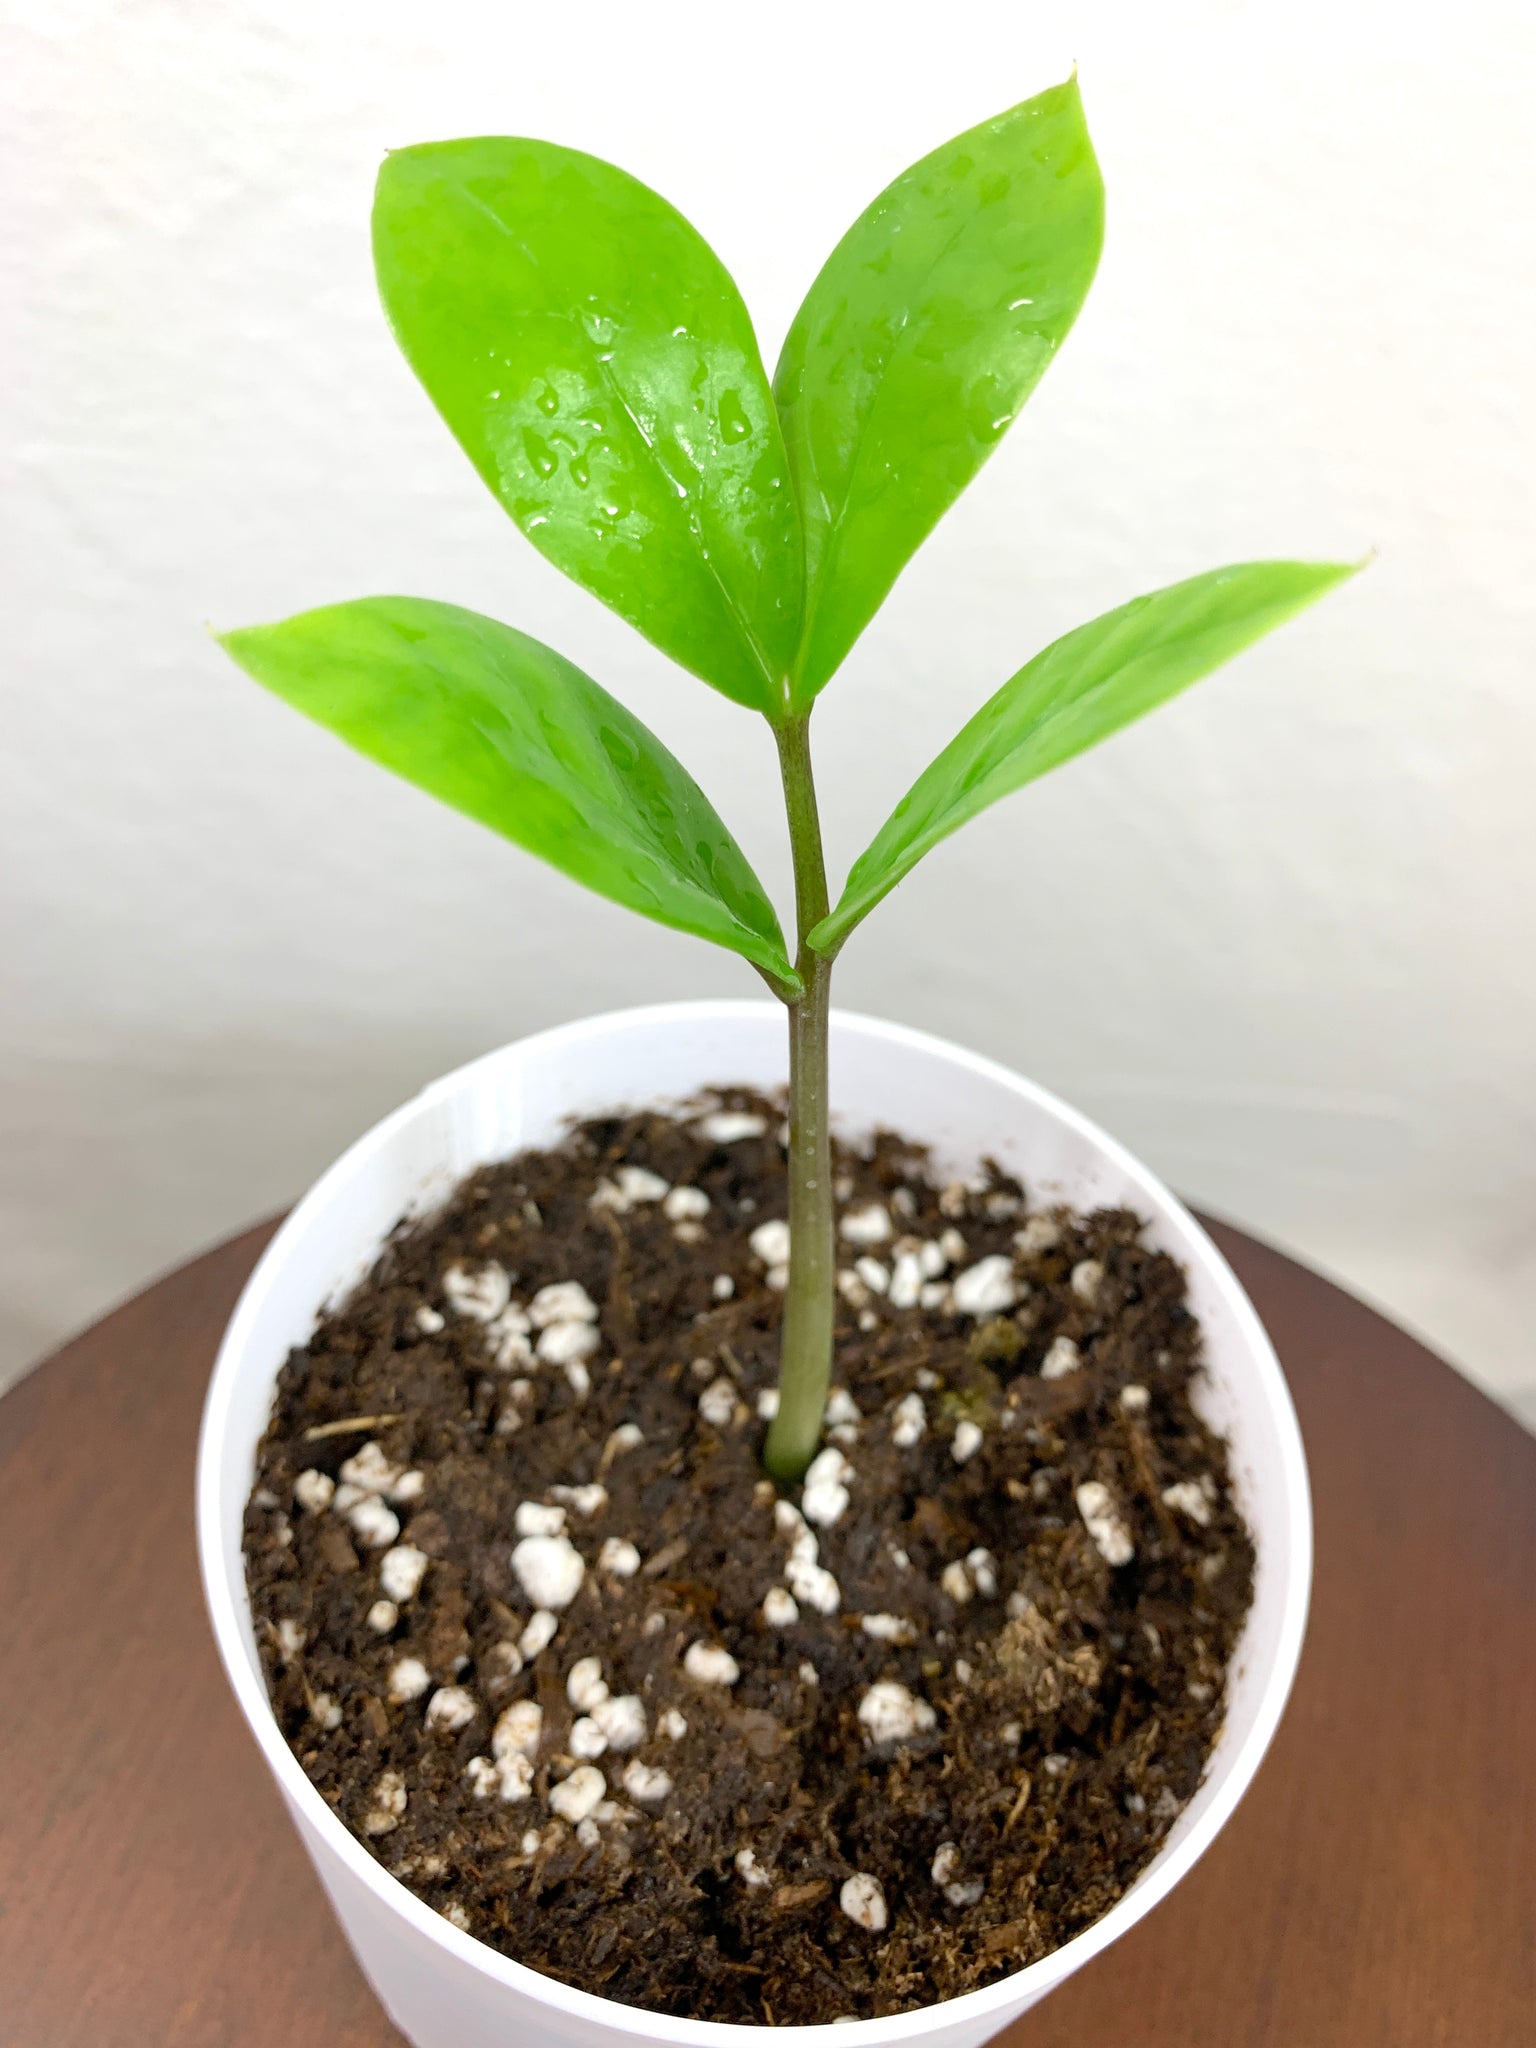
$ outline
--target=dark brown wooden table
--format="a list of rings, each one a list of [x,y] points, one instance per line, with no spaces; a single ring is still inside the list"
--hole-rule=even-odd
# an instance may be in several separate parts
[[[1235,1820],[1173,1899],[1012,2031],[1019,2048],[1530,2048],[1536,2041],[1536,1441],[1407,1336],[1332,1286],[1234,1231],[1216,1232],[1272,1331],[1299,1404],[1315,1484],[1318,1562],[1311,1628],[1295,1696],[1269,1760]],[[268,1232],[262,1228],[208,1253],[113,1313],[0,1400],[0,2043],[22,2048],[381,2048],[397,2036],[359,1977],[224,1685],[205,1622],[194,1560],[191,1491],[200,1401],[222,1324]]]

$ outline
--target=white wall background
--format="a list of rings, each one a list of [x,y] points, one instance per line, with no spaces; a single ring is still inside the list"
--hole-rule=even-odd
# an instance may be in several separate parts
[[[1111,197],[1108,248],[1094,295],[1062,357],[980,481],[920,557],[826,700],[817,729],[834,853],[845,864],[925,759],[1000,680],[1055,632],[1149,585],[1249,554],[1381,552],[1370,574],[1218,679],[936,853],[844,955],[840,999],[956,1036],[1034,1073],[1105,1120],[1184,1190],[1343,1276],[1536,1416],[1535,584],[1532,542],[1536,25],[1519,0],[1430,9],[1334,0],[870,5],[368,0],[2,0],[5,635],[0,827],[0,1283],[4,1367],[13,1370],[156,1270],[289,1199],[348,1138],[428,1076],[495,1042],[594,1007],[757,986],[731,959],[629,919],[356,760],[242,680],[204,636],[203,622],[240,623],[367,591],[428,593],[498,613],[562,647],[636,706],[693,768],[775,881],[785,874],[768,745],[749,717],[680,674],[526,548],[454,447],[394,351],[374,302],[365,220],[382,149],[455,132],[537,132],[612,156],[669,194],[719,247],[755,309],[770,362],[800,292],[843,225],[890,175],[941,138],[1079,67]]]

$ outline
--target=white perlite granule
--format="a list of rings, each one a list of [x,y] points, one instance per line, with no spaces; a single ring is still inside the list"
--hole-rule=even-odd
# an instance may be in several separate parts
[[[710,1142],[723,1145],[763,1136],[767,1129],[766,1118],[754,1112],[722,1110],[706,1115],[695,1125],[695,1129]]]
[[[920,1302],[925,1280],[920,1255],[909,1251],[901,1251],[896,1256],[887,1292],[887,1297],[891,1307],[902,1310],[913,1308]]]
[[[935,1711],[928,1702],[912,1694],[906,1686],[894,1681],[881,1681],[870,1687],[860,1702],[856,1717],[874,1745],[907,1740],[932,1730],[936,1723]]]
[[[369,1495],[352,1507],[346,1517],[355,1534],[371,1549],[382,1549],[394,1543],[400,1532],[400,1523],[395,1513],[376,1496]]]
[[[775,1268],[787,1264],[790,1254],[790,1228],[786,1219],[773,1219],[756,1226],[749,1238],[749,1245],[754,1256],[766,1267]]]
[[[388,1599],[399,1605],[409,1602],[419,1590],[429,1564],[427,1555],[408,1543],[388,1549],[380,1560],[379,1577],[381,1589]]]
[[[1028,1257],[1054,1248],[1060,1241],[1061,1231],[1054,1219],[1046,1215],[1038,1214],[1029,1217],[1021,1228],[1014,1235],[1014,1244],[1019,1251]]]
[[[977,1592],[984,1598],[995,1597],[997,1589],[997,1561],[994,1555],[984,1547],[975,1547],[968,1553],[965,1562]]]
[[[1075,1341],[1065,1336],[1058,1336],[1053,1341],[1047,1351],[1041,1365],[1040,1376],[1043,1380],[1056,1380],[1067,1376],[1079,1370],[1082,1364],[1079,1348]]]
[[[634,1206],[661,1201],[669,1192],[670,1184],[652,1171],[640,1166],[627,1164],[619,1167],[612,1179],[600,1179],[588,1205],[595,1209],[608,1207],[621,1214]]]
[[[534,1612],[519,1638],[518,1648],[522,1657],[531,1662],[555,1638],[558,1628],[556,1616],[546,1610],[541,1609]]]
[[[893,1412],[892,1441],[897,1449],[912,1449],[920,1442],[926,1431],[926,1411],[921,1395],[911,1391],[898,1402]]]
[[[584,1561],[564,1535],[533,1535],[523,1538],[512,1551],[511,1564],[526,1594],[541,1609],[560,1611],[569,1606],[580,1589],[585,1573]]]
[[[377,1780],[372,1791],[369,1810],[363,1815],[362,1828],[365,1834],[376,1837],[394,1830],[407,1808],[407,1793],[403,1776],[398,1770],[386,1770]]]
[[[1000,1314],[1013,1306],[1018,1299],[1018,1289],[1010,1260],[999,1253],[982,1259],[955,1278],[952,1291],[956,1313],[977,1317]]]
[[[890,1271],[882,1262],[867,1254],[855,1260],[854,1275],[872,1295],[885,1296],[890,1283]]]
[[[932,1880],[943,1892],[948,1903],[958,1909],[977,1903],[984,1894],[985,1886],[981,1881],[960,1881],[958,1875],[961,1865],[960,1853],[957,1845],[950,1840],[940,1844],[934,1855],[931,1867]]]
[[[604,1541],[599,1553],[598,1568],[610,1576],[627,1579],[632,1577],[640,1570],[641,1556],[636,1544],[626,1539],[610,1537]]]
[[[471,1759],[465,1767],[464,1776],[468,1782],[472,1796],[478,1799],[488,1799],[498,1786],[498,1773],[495,1765],[489,1758],[478,1756]]]
[[[1096,1300],[1104,1275],[1105,1269],[1100,1261],[1090,1258],[1079,1262],[1073,1267],[1070,1278],[1072,1292],[1085,1302],[1091,1304]]]
[[[586,1819],[606,1797],[607,1785],[602,1773],[590,1764],[582,1764],[566,1779],[549,1792],[549,1804],[552,1811],[575,1826]]]
[[[528,1306],[528,1314],[533,1327],[542,1330],[558,1323],[578,1322],[592,1324],[598,1321],[598,1309],[580,1282],[567,1281],[546,1285],[535,1294]]]
[[[766,1625],[773,1628],[789,1627],[799,1619],[798,1604],[786,1588],[774,1587],[765,1595],[762,1606],[762,1616]]]
[[[886,1242],[892,1235],[891,1217],[883,1204],[872,1203],[858,1210],[845,1213],[838,1224],[839,1235],[848,1242],[859,1246],[868,1247]]]
[[[1163,1504],[1183,1515],[1201,1528],[1209,1527],[1212,1521],[1217,1494],[1215,1483],[1209,1475],[1203,1475],[1199,1480],[1178,1482],[1163,1489],[1161,1496]]]
[[[869,1290],[852,1268],[838,1269],[836,1283],[839,1294],[855,1309],[867,1308],[870,1298]]]
[[[951,1445],[951,1457],[958,1466],[967,1463],[981,1447],[983,1440],[983,1431],[973,1420],[965,1419],[957,1425]]]
[[[841,1600],[841,1588],[835,1576],[815,1560],[792,1556],[786,1567],[786,1576],[791,1590],[801,1604],[823,1615],[831,1615],[838,1610]]]
[[[497,1765],[499,1796],[504,1803],[520,1803],[528,1799],[531,1794],[535,1767],[530,1759],[520,1754],[513,1753],[500,1760]]]
[[[467,1689],[457,1686],[446,1686],[434,1692],[427,1706],[424,1724],[428,1732],[447,1735],[457,1734],[475,1718],[477,1707],[473,1696]]]
[[[569,1703],[582,1713],[590,1712],[595,1705],[609,1697],[609,1688],[602,1676],[602,1662],[596,1655],[580,1658],[572,1667],[566,1682],[566,1692]]]
[[[947,1597],[959,1605],[966,1605],[972,1598],[975,1590],[969,1573],[963,1561],[955,1560],[945,1566],[940,1576],[940,1587]]]
[[[729,1425],[735,1412],[737,1399],[734,1384],[729,1379],[722,1377],[713,1381],[698,1397],[698,1410],[703,1420],[716,1429],[723,1429]]]
[[[505,1269],[493,1261],[475,1269],[459,1262],[448,1267],[441,1278],[444,1297],[455,1313],[483,1323],[490,1323],[506,1309],[511,1294],[510,1279]]]
[[[550,1322],[540,1333],[535,1353],[541,1362],[567,1368],[580,1365],[598,1350],[600,1343],[598,1332],[590,1323],[574,1320]]]
[[[419,1697],[426,1692],[431,1681],[425,1665],[418,1658],[406,1656],[398,1659],[391,1668],[388,1681],[388,1696],[395,1704],[404,1704]]]
[[[554,1485],[549,1489],[557,1501],[569,1506],[583,1519],[589,1519],[603,1510],[609,1499],[607,1489],[598,1482],[578,1485]]]
[[[503,1763],[512,1755],[520,1755],[530,1761],[536,1757],[542,1735],[543,1713],[537,1701],[522,1700],[506,1708],[495,1724],[492,1741],[493,1755],[498,1763]]]
[[[739,1681],[740,1669],[736,1659],[722,1646],[696,1641],[689,1646],[683,1658],[683,1670],[695,1683],[731,1687]]]
[[[866,1931],[879,1932],[886,1928],[888,1916],[884,1891],[879,1879],[871,1874],[858,1871],[844,1882],[839,1893],[840,1908],[849,1920]]]
[[[309,1512],[320,1512],[329,1506],[335,1491],[335,1483],[330,1476],[316,1469],[311,1468],[299,1474],[293,1485],[294,1497],[299,1506]]]
[[[1075,1498],[1080,1515],[1091,1539],[1107,1563],[1113,1567],[1125,1566],[1136,1554],[1133,1538],[1108,1487],[1097,1480],[1082,1483],[1076,1489]]]
[[[571,1359],[565,1363],[563,1368],[567,1382],[579,1402],[584,1402],[590,1390],[591,1378],[587,1366],[579,1359]]]
[[[626,1766],[623,1776],[624,1789],[630,1797],[641,1803],[657,1803],[669,1797],[673,1789],[673,1781],[666,1771],[635,1760]]]
[[[733,1859],[736,1872],[749,1887],[760,1888],[766,1887],[772,1883],[772,1876],[760,1863],[754,1851],[749,1847],[738,1851]]]
[[[820,1527],[830,1527],[839,1519],[850,1501],[846,1481],[855,1475],[840,1449],[833,1445],[822,1450],[812,1461],[806,1472],[801,1504],[803,1516]]]
[[[818,1563],[819,1543],[800,1511],[790,1502],[781,1499],[775,1503],[775,1527],[791,1536],[791,1550],[784,1572],[790,1591],[801,1604],[823,1614],[836,1613],[842,1594],[836,1578]]]
[[[628,1694],[608,1698],[591,1706],[590,1715],[611,1749],[621,1752],[635,1748],[644,1740],[647,1732],[647,1721],[643,1703],[638,1695]]]
[[[531,1324],[528,1315],[517,1303],[511,1303],[495,1320],[486,1326],[486,1336],[492,1352],[493,1361],[499,1370],[510,1373],[515,1366],[531,1363],[533,1352],[528,1340]]]
[[[607,1739],[594,1719],[587,1716],[579,1716],[572,1724],[567,1744],[569,1752],[573,1757],[583,1760],[594,1760],[602,1755],[608,1747]]]

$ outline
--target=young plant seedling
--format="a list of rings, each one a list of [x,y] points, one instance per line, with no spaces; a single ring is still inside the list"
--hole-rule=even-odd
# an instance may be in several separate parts
[[[1093,745],[1214,669],[1353,573],[1349,566],[1278,560],[1231,565],[1140,596],[1054,642],[1007,680],[915,781],[830,901],[809,746],[811,710],[914,552],[991,453],[1045,371],[1084,302],[1102,247],[1103,190],[1074,79],[958,136],[899,176],[849,228],[809,289],[769,383],[743,300],[718,257],[679,212],[618,167],[535,139],[479,138],[412,147],[388,156],[378,179],[372,239],[383,304],[403,352],[479,473],[535,548],[693,674],[769,722],[777,745],[794,867],[794,953],[760,882],[701,788],[653,734],[601,686],[548,646],[488,617],[422,598],[366,598],[223,636],[223,646],[254,678],[359,749],[602,895],[744,956],[786,1007],[789,1033],[788,1275],[781,1342],[780,1398],[764,1457],[775,1478],[796,1479],[815,1453],[830,1379],[835,1271],[828,1110],[828,1003],[833,962],[852,931],[928,850],[991,804]]]

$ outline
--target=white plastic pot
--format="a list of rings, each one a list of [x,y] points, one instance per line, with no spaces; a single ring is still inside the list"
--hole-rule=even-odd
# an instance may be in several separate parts
[[[256,1652],[241,1560],[242,1515],[279,1365],[311,1333],[317,1310],[359,1282],[399,1217],[435,1207],[473,1167],[558,1139],[569,1116],[680,1102],[716,1082],[780,1087],[786,1076],[785,1015],[773,1002],[699,1002],[630,1010],[561,1027],[507,1047],[439,1080],[364,1136],[322,1177],[277,1233],[244,1289],[218,1356],[205,1411],[198,1476],[199,1541],[207,1601],[229,1680],[363,1970],[398,2027],[419,2048],[628,2048],[655,2042],[738,2048],[749,2028],[653,2015],[573,1988],[512,1961],[455,1928],[384,1871],[311,1786],[271,1717]],[[970,2048],[1003,2028],[1140,1920],[1189,1870],[1233,1811],[1270,1743],[1291,1683],[1303,1636],[1312,1557],[1308,1489],[1300,1434],[1279,1365],[1253,1309],[1210,1239],[1154,1176],[1083,1117],[1007,1069],[929,1036],[857,1016],[834,1013],[830,1050],[836,1125],[852,1136],[884,1123],[932,1146],[940,1169],[969,1170],[986,1154],[1023,1178],[1032,1198],[1127,1206],[1147,1219],[1150,1239],[1181,1262],[1204,1334],[1209,1378],[1201,1406],[1228,1441],[1239,1499],[1257,1543],[1254,1603],[1230,1678],[1227,1719],[1203,1783],[1134,1887],[1096,1923],[1050,1956],[986,1988],[916,2012],[838,2026],[835,2048],[882,2048],[895,2042]],[[775,2037],[832,2035],[818,2027],[775,2029]]]

